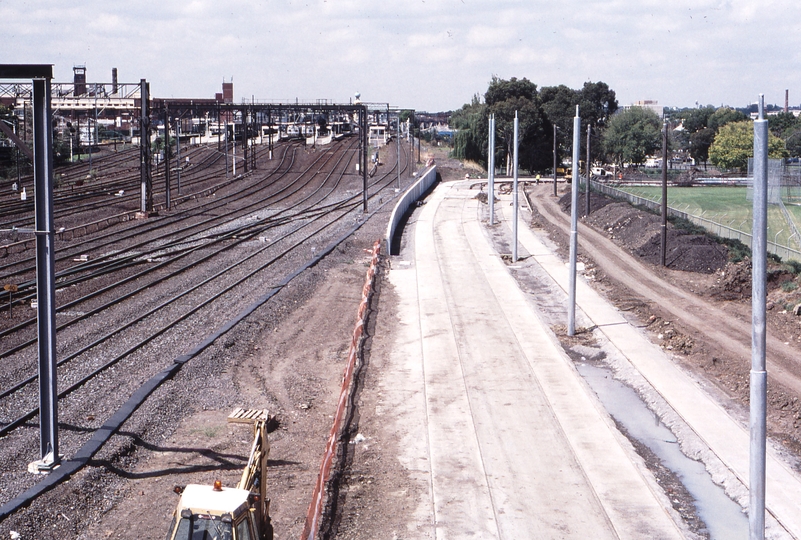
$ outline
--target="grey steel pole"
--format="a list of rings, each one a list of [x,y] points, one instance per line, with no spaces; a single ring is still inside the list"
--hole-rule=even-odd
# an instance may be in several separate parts
[[[180,181],[181,169],[182,166],[181,161],[180,148],[181,150],[180,141],[180,131],[181,119],[180,115],[176,117],[176,177],[177,191],[180,196],[181,192],[181,185]]]
[[[514,121],[514,141],[513,164],[513,220],[512,261],[515,262],[518,260],[518,213],[519,211],[518,196],[518,114],[516,110]]]
[[[495,121],[494,114],[491,114],[489,120],[489,142],[488,146],[489,150],[488,155],[488,190],[489,218],[490,225],[495,225],[495,219],[494,197],[495,163]]]
[[[413,156],[414,148],[414,138],[411,131],[411,118],[407,118],[407,139],[409,143],[409,158],[407,158],[407,162],[411,167],[411,157]]]
[[[93,165],[93,135],[92,130],[90,126],[90,121],[88,116],[87,123],[87,131],[89,146],[89,173],[91,176]],[[94,86],[95,102],[94,112],[95,128],[95,132],[97,128],[97,110],[96,105],[97,85],[95,82]]]
[[[397,187],[400,191],[401,183],[401,175],[400,150],[401,128],[400,113],[398,113],[397,138]]]
[[[663,125],[662,158],[662,191],[661,214],[662,219],[661,228],[661,245],[660,262],[663,267],[666,266],[667,225],[667,155],[668,127],[666,121]]]
[[[248,173],[248,163],[249,155],[248,157],[249,147],[248,149],[249,141],[248,137],[249,127],[249,119],[248,108],[246,107],[241,110],[242,118],[242,131],[243,153],[243,172]],[[316,146],[316,126],[313,126],[313,134]]]
[[[58,423],[57,406],[56,337],[55,310],[54,231],[52,139],[52,123],[50,79],[33,79],[33,115],[35,202],[37,308],[38,338],[40,434],[40,457],[46,466],[59,464]]]
[[[766,330],[767,198],[767,189],[768,123],[764,116],[764,95],[759,95],[759,119],[754,122],[753,228],[752,251],[753,260],[752,269],[752,366],[750,374],[750,474],[749,539],[754,540],[763,540],[765,525],[766,432],[766,392],[767,388],[766,357]]]
[[[272,111],[268,110],[268,118],[269,134],[268,138],[269,156],[269,160],[273,160],[273,134],[272,119],[271,112]]]
[[[553,194],[555,198],[557,195],[557,127],[555,124],[553,127]]]
[[[570,245],[569,252],[569,273],[568,326],[568,336],[575,336],[576,273],[577,261],[577,234],[578,212],[578,184],[580,173],[579,159],[580,149],[580,126],[579,107],[577,104],[573,127],[572,177],[571,220]]]
[[[589,124],[587,127],[586,152],[586,175],[585,198],[585,215],[589,217],[590,211],[590,187],[591,165],[590,142],[591,144],[591,127]]]
[[[149,131],[150,127],[149,108],[149,85],[145,79],[141,79],[140,84],[141,107],[140,114],[140,150],[141,202],[140,209],[142,213],[146,214],[152,211],[153,207],[152,188],[151,161],[151,155]]]
[[[362,157],[361,170],[363,182],[363,213],[368,214],[368,175],[367,171],[368,137],[368,130],[367,107],[363,106],[360,112],[360,126],[362,142]]]
[[[16,160],[17,184],[17,189],[21,189],[21,183],[20,160],[20,149],[18,145],[16,148]],[[19,136],[19,122],[18,117],[15,116],[15,134]],[[71,135],[70,140],[71,144],[70,149],[71,154],[70,157],[70,163],[73,164],[72,155],[72,141],[73,137]]]
[[[165,202],[167,212],[171,207],[171,173],[170,169],[171,159],[171,147],[169,139],[169,113],[168,106],[165,101],[165,105],[163,118],[165,138],[164,153],[164,164],[165,186],[166,197]]]

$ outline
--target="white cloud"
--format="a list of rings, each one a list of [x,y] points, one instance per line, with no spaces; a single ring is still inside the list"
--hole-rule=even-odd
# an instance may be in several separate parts
[[[357,89],[372,99],[422,109],[458,108],[476,92],[483,93],[492,75],[526,77],[540,86],[563,84],[576,88],[588,80],[608,82],[623,103],[648,97],[669,105],[692,105],[695,101],[743,105],[763,91],[770,101],[783,101],[784,88],[790,88],[792,101],[801,102],[801,78],[794,68],[801,53],[801,23],[794,20],[795,5],[788,0],[719,0],[575,1],[385,0],[379,3],[354,0],[192,0],[180,3],[151,0],[129,3],[86,0],[79,7],[51,0],[0,2],[0,19],[15,22],[3,30],[13,53],[6,63],[55,63],[57,80],[70,80],[73,65],[86,63],[89,79],[109,80],[111,67],[119,67],[121,81],[149,80],[156,96],[211,97],[225,78],[234,77],[237,98],[254,95],[259,99],[322,98],[347,101]]]

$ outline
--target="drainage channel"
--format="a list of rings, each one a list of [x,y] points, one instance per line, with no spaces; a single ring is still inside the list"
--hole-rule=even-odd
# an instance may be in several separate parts
[[[721,487],[714,483],[702,463],[691,459],[683,454],[674,435],[643,402],[634,390],[614,378],[612,370],[581,362],[576,362],[577,369],[598,397],[607,411],[630,435],[646,446],[662,461],[663,465],[675,473],[693,498],[698,516],[705,524],[711,540],[732,540],[747,539],[749,530],[748,519],[739,505],[730,499]]]

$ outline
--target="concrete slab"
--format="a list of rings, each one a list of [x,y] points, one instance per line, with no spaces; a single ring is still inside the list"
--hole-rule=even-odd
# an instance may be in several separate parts
[[[421,501],[416,514],[422,521],[408,526],[411,538],[682,538],[647,470],[595,399],[490,246],[478,222],[478,208],[472,192],[453,184],[439,185],[419,214],[414,233],[415,254],[412,264],[389,272],[399,298],[402,327],[393,355],[401,373],[386,374],[383,388],[397,398],[406,395],[413,404],[402,408],[394,421],[408,428],[410,447],[399,459],[417,479],[430,473],[430,500]],[[431,508],[433,519],[424,519],[425,508]],[[423,401],[424,411],[415,409]]]

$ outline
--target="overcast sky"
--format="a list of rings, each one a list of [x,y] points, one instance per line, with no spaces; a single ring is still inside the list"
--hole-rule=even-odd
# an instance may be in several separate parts
[[[118,67],[120,83],[148,79],[154,97],[213,97],[224,81],[234,80],[235,100],[310,101],[321,99],[346,103],[358,91],[368,102],[388,102],[393,106],[432,111],[456,109],[486,89],[491,76],[527,78],[540,87],[562,84],[578,89],[587,81],[604,81],[616,92],[620,105],[651,98],[666,106],[722,105],[745,106],[764,92],[767,102],[783,105],[785,88],[790,90],[790,105],[801,103],[801,5],[791,0],[313,0],[139,0],[135,2],[107,1],[0,0],[3,45],[0,63],[54,63],[56,82],[71,82],[73,65],[87,65],[87,82],[111,82],[111,67]]]

